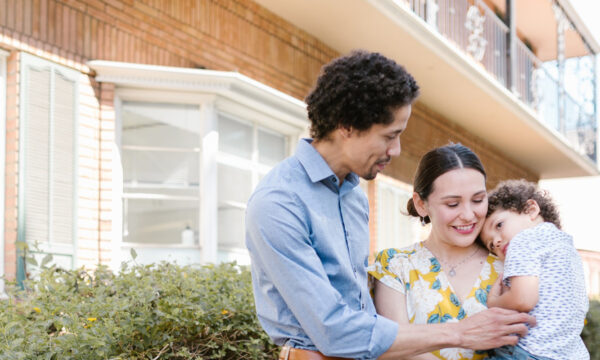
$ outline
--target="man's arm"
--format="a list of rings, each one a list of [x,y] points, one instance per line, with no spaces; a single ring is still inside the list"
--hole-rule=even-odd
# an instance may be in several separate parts
[[[539,296],[539,278],[536,276],[514,276],[510,277],[510,287],[503,286],[502,278],[501,274],[490,291],[487,302],[489,307],[499,307],[524,312],[528,312],[532,310],[538,302]]]
[[[406,296],[398,291],[384,284],[380,281],[376,279],[374,287],[374,302],[378,313],[383,316],[396,322],[401,325],[405,325],[409,324],[409,320],[406,305]],[[426,353],[410,357],[411,359],[420,360],[439,360],[437,357],[429,353]],[[386,357],[380,357],[380,359],[384,359]]]
[[[247,244],[252,256],[253,270],[258,269],[257,274],[263,275],[273,284],[266,284],[265,289],[281,297],[304,331],[318,349],[326,355],[353,358],[375,358],[385,351],[394,340],[398,327],[393,321],[348,306],[341,295],[331,284],[321,260],[313,247],[309,234],[311,230],[306,217],[307,212],[301,200],[289,192],[270,189],[253,197],[248,206],[246,216]]]
[[[515,345],[519,340],[517,334],[524,336],[527,332],[527,326],[523,323],[535,324],[535,318],[526,314],[510,310],[496,308],[486,310],[455,323],[434,324],[426,325],[409,324],[399,309],[406,306],[402,299],[405,295],[383,285],[378,280],[375,295],[378,312],[383,305],[383,316],[389,316],[394,320],[401,322],[394,344],[379,359],[383,360],[390,359],[427,359],[426,355],[416,355],[443,348],[452,347],[467,348],[477,350],[483,350],[508,345]],[[387,305],[376,299],[381,287],[384,293],[382,297],[387,297]]]

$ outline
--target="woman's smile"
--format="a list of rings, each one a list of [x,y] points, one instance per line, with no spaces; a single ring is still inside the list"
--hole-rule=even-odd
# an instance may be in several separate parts
[[[458,232],[461,234],[471,234],[474,230],[476,226],[476,223],[473,223],[469,225],[453,226],[452,227]]]

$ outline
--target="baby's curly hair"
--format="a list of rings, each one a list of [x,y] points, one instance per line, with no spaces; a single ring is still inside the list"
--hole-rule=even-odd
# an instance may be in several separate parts
[[[419,87],[414,79],[402,66],[378,53],[373,53],[360,50],[334,60],[323,68],[315,87],[306,98],[308,116],[311,122],[310,135],[317,140],[326,138],[334,130],[340,127],[353,128],[359,131],[367,130],[374,124],[390,124],[393,120],[392,113],[395,109],[412,103],[419,94]]]
[[[488,210],[487,214],[488,218],[495,210],[507,210],[514,211],[520,214],[525,212],[527,208],[526,202],[531,198],[536,201],[540,209],[540,214],[545,222],[552,222],[557,228],[561,229],[560,217],[557,207],[547,191],[541,189],[534,183],[522,179],[520,180],[509,180],[499,183],[497,187],[488,194]]]

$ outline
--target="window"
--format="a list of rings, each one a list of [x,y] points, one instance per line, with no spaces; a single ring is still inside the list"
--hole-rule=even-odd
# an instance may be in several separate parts
[[[22,53],[21,58],[21,84],[20,163],[20,172],[23,186],[19,186],[19,240],[37,244],[42,251],[54,254],[55,262],[68,268],[74,266],[76,203],[76,161],[77,85],[78,73],[53,63]]]
[[[421,225],[418,219],[407,215],[406,205],[408,201],[412,196],[412,190],[409,186],[379,174],[377,181],[377,250],[380,250],[392,247],[397,248],[402,248],[425,238],[426,234],[426,230]]]
[[[199,170],[200,110],[198,105],[189,105],[131,102],[124,102],[121,111],[122,128],[121,141],[123,172],[123,203],[124,211],[123,242],[143,244],[182,244],[182,237],[193,231],[193,239],[186,239],[187,245],[198,244],[199,212]]]
[[[115,84],[116,142],[120,157],[115,157],[113,174],[115,214],[114,222],[115,252],[120,260],[130,259],[129,250],[134,247],[138,255],[136,261],[144,263],[166,260],[187,263],[231,261],[250,263],[245,244],[244,218],[247,199],[262,177],[277,163],[293,152],[295,143],[308,126],[305,103],[238,73],[111,62],[98,60],[87,63],[97,74],[96,81]]]
[[[220,250],[232,250],[244,248],[245,229],[244,218],[247,201],[258,182],[273,166],[287,156],[287,141],[285,136],[276,132],[225,114],[219,114],[218,119],[219,147],[218,160],[218,245]]]

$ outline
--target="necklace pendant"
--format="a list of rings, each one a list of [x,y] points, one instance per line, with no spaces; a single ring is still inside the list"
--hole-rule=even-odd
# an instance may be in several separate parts
[[[452,277],[453,277],[457,274],[456,273],[454,269],[453,267],[449,272],[448,274]]]

